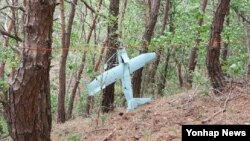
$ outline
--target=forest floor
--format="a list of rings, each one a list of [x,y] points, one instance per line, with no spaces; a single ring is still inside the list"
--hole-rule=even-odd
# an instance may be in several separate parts
[[[108,114],[99,116],[95,115],[89,118],[78,117],[69,121],[64,124],[53,124],[53,127],[51,136],[53,141],[181,141],[181,125],[186,124],[250,124],[250,95],[243,87],[236,85],[231,89],[227,89],[224,93],[219,96],[215,96],[211,94],[206,95],[201,92],[190,90],[182,93],[153,100],[151,103],[140,107],[132,111],[128,112],[124,109],[117,109],[113,112]]]

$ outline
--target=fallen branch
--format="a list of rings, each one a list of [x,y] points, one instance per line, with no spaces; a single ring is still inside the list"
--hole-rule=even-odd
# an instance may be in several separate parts
[[[212,120],[212,118],[213,118],[221,113],[225,112],[226,110],[227,105],[230,99],[232,92],[230,92],[228,96],[227,97],[227,98],[224,103],[223,108],[222,108],[211,116],[206,119],[202,120],[202,122],[203,124],[208,122]]]
[[[112,136],[115,131],[114,129],[112,132],[108,134],[105,138],[104,138],[99,141],[108,141],[108,139]]]
[[[112,130],[109,128],[97,128],[99,129],[95,129],[89,132],[86,133],[88,133],[95,132],[103,130]]]

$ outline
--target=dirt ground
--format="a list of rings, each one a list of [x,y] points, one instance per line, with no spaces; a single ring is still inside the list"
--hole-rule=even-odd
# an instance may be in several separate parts
[[[135,110],[128,112],[124,109],[118,109],[110,114],[95,116],[88,118],[79,117],[67,122],[64,124],[53,124],[53,127],[51,136],[53,141],[181,141],[181,125],[186,124],[250,124],[250,95],[240,87],[235,86],[233,90],[228,90],[220,96],[215,96],[211,94],[205,95],[201,92],[197,92],[192,90],[171,96],[169,96],[154,100],[149,104],[142,106]]]

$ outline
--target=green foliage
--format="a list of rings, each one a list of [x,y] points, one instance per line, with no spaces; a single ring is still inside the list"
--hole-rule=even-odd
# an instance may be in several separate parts
[[[115,98],[115,106],[118,107],[122,107],[124,105],[125,99],[123,92],[122,85],[119,81],[117,83],[116,81],[115,88],[116,93]]]
[[[70,141],[80,141],[81,140],[81,136],[83,136],[79,133],[70,133],[67,135],[67,139],[65,140]]]
[[[57,95],[51,95],[51,109],[53,120],[55,118],[57,107]]]
[[[229,66],[228,71],[230,74],[235,74],[233,75],[242,74],[243,73],[245,68],[244,67],[244,66],[242,62],[237,62],[235,65],[235,63]]]
[[[13,50],[11,48],[7,47],[5,47],[0,44],[0,62],[6,62],[4,63],[9,64],[10,67],[16,67],[19,61],[19,59],[15,52],[13,52]]]
[[[4,82],[6,81],[1,81],[0,79],[0,89],[5,92],[6,91],[7,91],[9,87],[8,83]]]
[[[149,141],[152,140],[152,132],[148,129],[144,129],[142,135],[143,133],[143,138],[145,141]]]
[[[108,115],[104,113],[105,114],[101,114],[100,116],[102,125],[104,125],[107,120],[108,116]]]
[[[200,70],[195,70],[192,75],[193,75],[193,85],[195,86],[192,86],[196,89],[197,88],[200,90],[202,90],[204,95],[208,94],[208,93],[210,86],[210,81],[209,79],[204,72],[206,72],[202,69]]]
[[[125,14],[125,19],[123,25],[123,39],[122,39],[125,45],[131,46],[135,49],[137,47],[141,45],[141,43],[142,33],[144,32],[144,28],[145,24],[143,20],[144,18],[143,12],[144,10],[144,6],[140,3],[137,1],[130,1],[132,2],[128,2],[127,10],[125,10],[130,12]]]
[[[96,78],[100,73],[94,71],[94,69],[92,65],[90,66],[91,65],[87,66],[87,73],[88,75],[92,80]]]
[[[0,117],[0,135],[5,136],[9,134],[8,130],[8,126],[6,122],[3,117]]]
[[[7,92],[7,91],[9,87],[9,85],[5,82],[0,80],[0,99],[3,100],[5,95],[4,93]]]
[[[83,93],[79,95],[79,99],[76,104],[76,111],[77,115],[83,115],[84,111],[85,111],[85,107],[86,103],[87,95],[86,93]]]

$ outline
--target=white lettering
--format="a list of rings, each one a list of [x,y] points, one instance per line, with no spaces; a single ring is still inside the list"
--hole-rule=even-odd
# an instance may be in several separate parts
[[[186,129],[186,130],[188,134],[188,136],[190,136],[192,131],[192,129],[188,130],[190,129]]]
[[[222,129],[222,136],[228,136],[228,129]]]
[[[222,136],[246,136],[246,131],[230,131],[227,129],[222,129]]]
[[[231,131],[233,132],[235,136],[241,136],[242,131]]]
[[[242,136],[246,136],[246,131],[242,131]]]
[[[207,131],[204,129],[201,131],[194,131],[191,129],[186,129],[186,131],[188,134],[188,136],[204,136],[208,137],[209,136],[213,136],[215,139],[218,135],[219,137],[219,131]]]
[[[214,131],[214,137],[215,139],[218,135],[219,137],[219,131]]]

